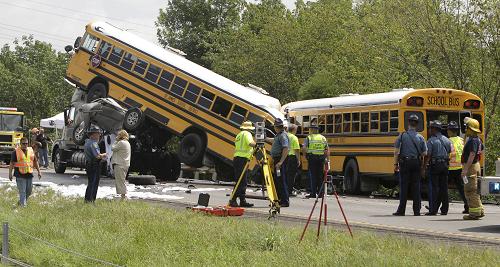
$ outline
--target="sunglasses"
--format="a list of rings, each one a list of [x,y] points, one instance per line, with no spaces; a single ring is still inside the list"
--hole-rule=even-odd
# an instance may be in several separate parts
[[[28,143],[23,143],[25,142],[21,143],[23,145],[28,145]]]

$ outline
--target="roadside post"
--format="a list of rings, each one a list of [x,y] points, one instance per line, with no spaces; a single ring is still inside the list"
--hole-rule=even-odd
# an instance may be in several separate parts
[[[9,256],[9,240],[8,236],[9,228],[8,222],[4,222],[3,225],[3,234],[2,253],[2,261],[1,259],[2,264],[9,264],[8,258]]]

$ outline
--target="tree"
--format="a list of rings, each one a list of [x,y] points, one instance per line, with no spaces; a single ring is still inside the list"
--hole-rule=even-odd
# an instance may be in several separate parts
[[[181,50],[187,54],[186,58],[204,66],[210,69],[211,63],[205,57],[211,46],[212,33],[223,32],[237,26],[240,20],[240,14],[243,9],[245,1],[239,0],[169,0],[166,9],[160,9],[160,13],[156,22],[158,40],[163,47],[170,46]]]

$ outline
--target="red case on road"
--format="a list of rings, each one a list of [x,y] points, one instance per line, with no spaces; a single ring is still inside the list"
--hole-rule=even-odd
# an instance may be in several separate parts
[[[191,209],[194,211],[202,212],[216,216],[224,216],[222,217],[229,216],[242,216],[244,213],[244,209],[239,207],[227,207],[229,206],[224,207],[218,206],[220,207],[192,207]]]

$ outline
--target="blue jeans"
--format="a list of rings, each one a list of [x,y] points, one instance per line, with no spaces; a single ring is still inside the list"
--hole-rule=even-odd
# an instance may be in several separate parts
[[[44,167],[48,167],[49,164],[48,159],[48,150],[47,148],[43,149],[44,148],[39,148],[38,152],[39,154],[39,165]]]
[[[19,205],[20,205],[24,207],[27,205],[27,201],[32,191],[32,182],[33,178],[24,178],[16,177],[16,182],[19,193]]]

